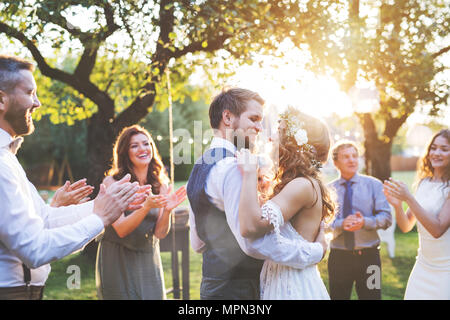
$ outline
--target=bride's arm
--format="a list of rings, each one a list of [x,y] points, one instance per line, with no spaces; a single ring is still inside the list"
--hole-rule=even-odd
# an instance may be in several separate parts
[[[252,164],[252,160],[251,156],[248,152],[242,153],[237,152],[239,168],[243,177],[239,205],[239,219],[241,235],[246,238],[257,238],[262,236],[269,231],[274,228],[267,219],[262,219],[262,211],[258,201],[257,186],[257,169],[256,164]],[[288,221],[301,209],[312,204],[315,196],[313,186],[311,182],[304,178],[296,178],[288,183],[281,191],[281,192],[270,200],[278,205],[282,213],[284,221]]]
[[[243,177],[240,195],[239,206],[239,216],[240,232],[243,237],[248,238],[257,238],[262,236],[266,233],[270,231],[273,227],[268,220],[262,218],[262,214],[257,192],[257,172],[256,167],[253,169],[241,170],[242,176]]]

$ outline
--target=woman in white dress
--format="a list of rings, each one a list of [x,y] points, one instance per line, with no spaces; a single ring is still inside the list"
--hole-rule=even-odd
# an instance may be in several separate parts
[[[241,235],[247,238],[257,238],[268,232],[276,232],[278,241],[282,242],[284,238],[313,242],[317,235],[321,224],[323,220],[331,220],[334,212],[334,204],[330,199],[329,193],[319,177],[321,163],[327,160],[330,143],[329,135],[327,127],[317,119],[291,108],[282,115],[278,132],[278,136],[274,142],[274,148],[278,143],[279,158],[273,188],[268,197],[260,197],[269,199],[260,207],[257,190],[257,166],[249,151],[244,149],[237,153],[239,167],[243,175],[243,181],[239,209],[239,219]],[[329,295],[319,273],[317,265],[313,265],[302,269],[298,269],[278,264],[266,259],[263,266],[260,277],[261,293],[261,299],[266,300],[282,299],[286,300],[290,299],[309,300],[330,299]]]
[[[431,300],[450,299],[450,180],[450,130],[444,129],[437,133],[432,139],[426,151],[425,156],[421,159],[417,177],[418,185],[414,196],[409,192],[407,187],[404,183],[391,179],[384,184],[384,191],[388,200],[395,209],[397,224],[404,233],[410,231],[416,222],[419,235],[419,247],[416,262],[409,278],[405,294],[405,300]],[[409,207],[406,213],[403,211],[402,202],[405,201]]]

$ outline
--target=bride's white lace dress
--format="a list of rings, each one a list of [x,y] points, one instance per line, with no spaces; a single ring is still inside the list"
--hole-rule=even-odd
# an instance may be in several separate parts
[[[261,300],[329,300],[330,298],[326,288],[321,278],[317,265],[313,265],[302,269],[298,269],[278,264],[266,259],[264,263],[260,276]],[[267,201],[262,207],[263,217],[269,220],[274,226],[273,232],[275,232],[279,241],[283,241],[283,238],[306,241],[294,228],[289,221],[283,224],[282,213],[277,205],[271,201]]]

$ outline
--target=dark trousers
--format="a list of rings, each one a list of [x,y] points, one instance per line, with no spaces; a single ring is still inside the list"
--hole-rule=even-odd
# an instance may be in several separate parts
[[[353,285],[356,281],[356,292],[360,300],[381,300],[381,262],[378,248],[370,248],[359,250],[344,250],[332,249],[329,256],[328,263],[329,284],[330,296],[331,300],[346,300],[350,299]]]
[[[6,287],[0,288],[0,300],[42,300],[43,296],[44,286],[20,286],[18,287]]]
[[[203,277],[201,282],[200,295],[200,300],[260,300],[259,281],[259,277],[254,279],[216,279],[205,277]]]

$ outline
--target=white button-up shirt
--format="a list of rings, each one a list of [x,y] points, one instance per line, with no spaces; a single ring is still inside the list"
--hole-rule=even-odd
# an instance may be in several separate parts
[[[38,286],[45,285],[50,269],[49,263],[79,250],[102,231],[104,227],[102,220],[93,213],[93,201],[78,205],[56,208],[51,207],[44,202],[34,186],[29,182],[23,169],[16,157],[8,148],[13,139],[6,131],[0,129],[0,287],[12,287],[24,285],[22,262],[26,264],[31,270],[31,284]]]
[[[277,263],[297,268],[304,268],[310,265],[317,264],[321,259],[323,255],[323,248],[321,244],[304,241],[285,239],[282,242],[278,241],[274,232],[269,232],[262,237],[254,240],[242,237],[239,226],[239,202],[242,183],[242,176],[238,168],[236,158],[226,157],[216,163],[208,174],[205,191],[211,203],[221,210],[225,212],[228,224],[243,252],[254,258],[264,260],[271,260]],[[191,208],[190,210],[190,225],[191,245],[196,252],[202,252],[205,245],[198,236],[195,226],[195,218]],[[209,148],[225,148],[234,154],[237,148],[229,141],[218,137],[214,137]]]

